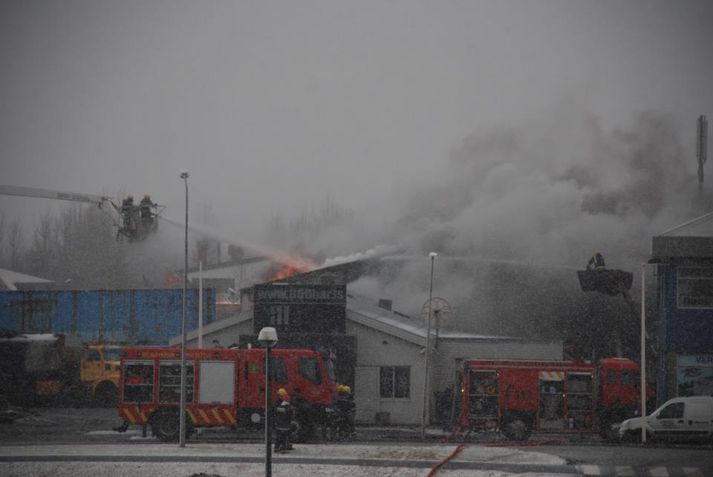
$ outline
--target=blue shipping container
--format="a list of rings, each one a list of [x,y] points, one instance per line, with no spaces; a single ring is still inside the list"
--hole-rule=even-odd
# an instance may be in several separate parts
[[[0,329],[28,333],[53,333],[76,334],[85,342],[104,340],[114,342],[159,345],[167,345],[169,338],[181,334],[182,305],[182,289],[127,289],[123,290],[32,291],[0,291]],[[188,331],[197,328],[198,318],[198,289],[188,289],[186,304],[186,321]],[[205,289],[203,295],[203,325],[215,321],[215,289]]]

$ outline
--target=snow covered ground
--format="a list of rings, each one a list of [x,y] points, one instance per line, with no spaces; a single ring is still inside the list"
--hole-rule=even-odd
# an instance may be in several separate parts
[[[260,477],[265,475],[264,466],[255,464],[191,463],[170,464],[160,463],[59,463],[41,463],[31,464],[0,464],[0,474],[9,477],[96,477],[105,476],[128,477],[146,476],[159,477],[226,477],[230,476],[247,477]],[[272,468],[272,476],[277,477],[374,477],[378,476],[419,477],[427,476],[430,470],[422,468],[387,467],[366,467],[335,465],[275,464]],[[456,470],[441,469],[434,475],[442,477],[508,477],[516,475],[520,477],[552,477],[553,473],[510,473],[501,471],[464,469]],[[566,477],[580,475],[557,473],[557,477]]]
[[[456,449],[456,445],[343,445],[301,444],[288,454],[288,458],[315,458],[334,459],[336,464],[281,463],[281,455],[274,456],[272,470],[274,477],[369,476],[402,476],[407,477],[428,476],[431,467],[388,467],[356,465],[360,459],[378,459],[402,461],[406,464],[415,461],[428,461],[437,462],[447,458]],[[255,477],[264,475],[264,463],[176,462],[100,462],[55,461],[51,462],[0,462],[0,476],[94,477],[106,475],[124,477],[149,476],[166,477],[211,476],[228,476]],[[80,459],[90,456],[104,456],[116,460],[131,456],[195,458],[259,457],[264,456],[264,446],[257,444],[189,444],[184,448],[170,445],[149,444],[145,445],[9,446],[0,448],[0,456],[54,456],[65,459],[75,456]],[[467,445],[457,454],[452,461],[491,464],[565,465],[560,457],[508,448]],[[435,475],[447,477],[495,477],[515,475],[504,471],[463,469],[439,469]],[[538,476],[553,475],[550,473],[520,473],[516,475]],[[354,465],[342,463],[341,459],[354,459]]]

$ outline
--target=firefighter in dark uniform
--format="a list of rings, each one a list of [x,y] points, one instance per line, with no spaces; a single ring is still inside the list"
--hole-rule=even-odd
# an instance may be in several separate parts
[[[354,436],[354,423],[355,405],[351,389],[348,385],[339,385],[337,388],[337,396],[335,404],[337,421],[337,436],[340,438],[350,438]]]
[[[289,400],[289,396],[284,388],[281,388],[277,391],[278,397],[272,409],[274,426],[276,433],[276,439],[274,447],[274,451],[278,454],[293,449],[289,442],[290,427],[291,425],[293,410]]]
[[[149,194],[145,194],[139,204],[140,215],[142,222],[145,226],[151,225],[153,218],[152,212],[152,208],[154,205],[152,202]]]
[[[121,211],[125,219],[128,219],[132,213],[134,204],[133,203],[133,195],[129,194],[122,202]]]
[[[603,256],[599,252],[595,252],[588,262],[587,266],[587,270],[601,270],[605,269],[605,262]]]
[[[123,232],[131,239],[133,238],[136,232],[137,226],[136,222],[138,218],[134,216],[134,208],[133,195],[129,194],[122,202],[121,211]]]

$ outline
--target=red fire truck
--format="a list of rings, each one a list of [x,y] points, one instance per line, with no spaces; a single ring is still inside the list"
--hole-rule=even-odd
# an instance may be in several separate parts
[[[618,358],[609,358],[600,360],[598,365],[584,361],[487,360],[464,360],[461,391],[463,400],[459,423],[461,427],[479,431],[501,431],[508,439],[525,441],[533,430],[559,432],[598,432],[605,438],[611,437],[611,424],[621,421],[636,414],[640,406],[640,382],[639,365],[634,361]],[[651,390],[647,389],[648,396],[652,396]]]
[[[265,393],[265,349],[188,349],[186,355],[186,421],[189,434],[194,427],[224,426],[259,426],[264,417]],[[118,407],[120,417],[128,424],[150,425],[153,434],[163,441],[178,440],[181,369],[180,348],[127,347],[122,349],[119,402]],[[287,390],[297,411],[293,427],[294,438],[299,441],[309,437],[317,424],[324,421],[326,407],[333,403],[336,386],[329,374],[321,354],[316,351],[304,349],[274,349],[271,355],[271,404],[276,398],[276,391],[281,387]]]

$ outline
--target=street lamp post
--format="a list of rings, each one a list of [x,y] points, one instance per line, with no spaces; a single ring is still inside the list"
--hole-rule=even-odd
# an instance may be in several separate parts
[[[640,330],[641,334],[640,339],[640,371],[641,403],[641,416],[642,418],[646,416],[646,354],[645,345],[646,341],[645,326],[645,281],[646,263],[642,263],[641,288],[641,307]],[[642,443],[646,443],[646,427],[642,421],[641,432],[641,437]]]
[[[181,345],[181,378],[180,383],[181,387],[180,391],[179,428],[179,447],[185,447],[186,437],[186,354],[186,342],[187,338],[186,319],[187,281],[188,255],[188,182],[189,173],[185,170],[180,170],[180,178],[184,180],[185,188],[185,229],[184,252],[184,270],[183,285],[181,330],[182,334]]]
[[[265,444],[266,448],[265,459],[265,477],[271,477],[271,428],[270,409],[271,405],[270,401],[271,397],[271,374],[270,370],[271,362],[271,350],[278,341],[276,330],[272,327],[263,327],[259,333],[258,338],[258,342],[266,349],[265,358],[265,407],[264,411],[265,433]]]
[[[421,426],[421,439],[425,441],[425,429],[428,421],[429,397],[429,368],[430,346],[431,321],[432,307],[433,282],[434,268],[434,264],[437,253],[431,252],[429,256],[431,260],[430,281],[428,307],[427,325],[426,344],[425,355],[424,378],[423,404]]]

